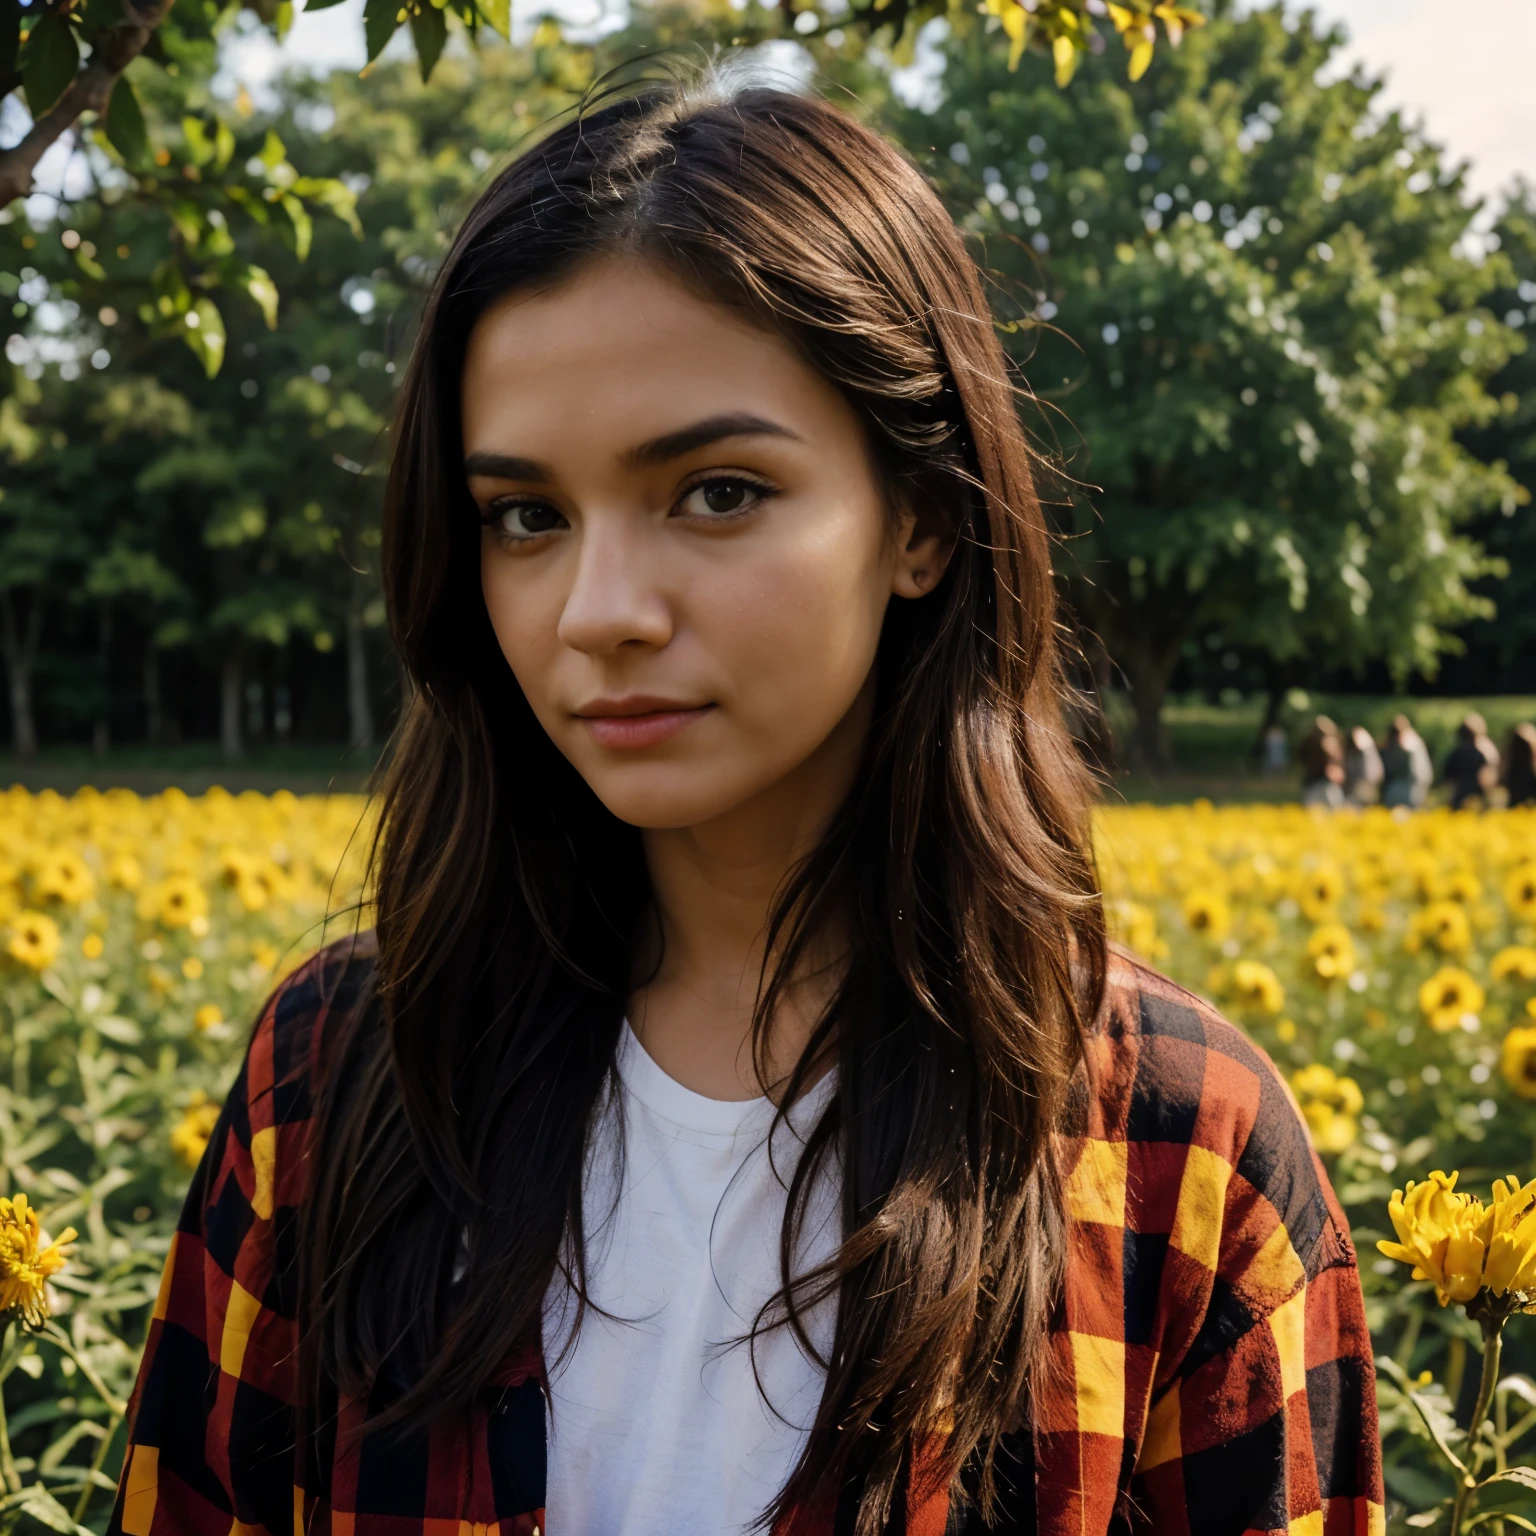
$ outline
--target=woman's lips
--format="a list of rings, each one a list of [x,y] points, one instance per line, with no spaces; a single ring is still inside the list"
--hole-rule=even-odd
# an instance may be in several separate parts
[[[638,750],[656,746],[672,738],[715,707],[710,704],[696,707],[670,706],[618,713],[584,713],[578,716],[599,746],[614,750]]]

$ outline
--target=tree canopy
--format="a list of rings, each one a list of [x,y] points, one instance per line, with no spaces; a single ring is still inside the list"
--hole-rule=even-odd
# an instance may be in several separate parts
[[[1493,603],[1530,537],[1531,436],[1522,315],[1536,310],[1529,192],[1506,211],[1498,254],[1477,259],[1461,175],[1358,75],[1327,83],[1339,41],[1308,18],[1217,13],[1141,73],[1106,24],[1097,52],[1087,32],[1063,91],[1058,50],[1020,50],[1005,13],[953,12],[934,102],[907,106],[893,93],[892,55],[825,9],[798,31],[828,87],[904,142],[950,201],[989,273],[1062,539],[1062,575],[1102,684],[1123,678],[1140,709],[1139,754],[1160,756],[1159,706],[1176,663],[1190,648],[1260,666],[1279,688],[1305,660],[1426,672]],[[177,199],[157,202],[92,141],[76,154],[88,171],[70,201],[0,213],[0,299],[8,363],[0,393],[0,645],[17,748],[44,736],[218,735],[233,757],[251,734],[335,734],[366,747],[394,686],[374,568],[391,399],[417,307],[453,225],[489,172],[622,60],[697,40],[697,10],[638,9],[624,32],[582,43],[546,20],[523,42],[448,47],[424,82],[419,63],[382,59],[365,75],[283,80],[276,110],[214,101],[214,17],[201,37],[176,14],[158,33],[175,66],[140,62],[152,166]]]
[[[1138,716],[1137,753],[1154,762],[1166,756],[1158,709],[1184,644],[1200,636],[1283,663],[1313,653],[1355,668],[1382,658],[1396,678],[1433,670],[1458,625],[1489,608],[1471,584],[1494,568],[1465,530],[1478,513],[1515,502],[1517,488],[1498,463],[1478,459],[1456,435],[1499,415],[1486,383],[1509,357],[1513,337],[1493,300],[1508,271],[1502,258],[1478,261],[1466,242],[1475,211],[1460,171],[1381,100],[1379,83],[1359,71],[1330,80],[1342,35],[1278,8],[1214,19],[1139,83],[1089,57],[1066,97],[1039,63],[1026,58],[1013,78],[977,29],[950,39],[939,107],[894,118],[981,244],[1010,315],[1010,347],[1033,391],[1042,444],[1062,468],[1057,497],[1074,597],[1090,631],[1128,682]]]

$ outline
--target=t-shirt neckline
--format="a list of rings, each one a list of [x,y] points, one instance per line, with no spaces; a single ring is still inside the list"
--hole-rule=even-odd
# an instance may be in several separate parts
[[[745,1100],[718,1100],[695,1092],[674,1079],[650,1055],[626,1018],[623,1023],[615,1060],[616,1072],[625,1090],[648,1109],[680,1128],[705,1134],[734,1137],[747,1130],[765,1131],[774,1118],[776,1107],[767,1095]],[[792,1108],[789,1118],[797,1128],[808,1126],[823,1107],[836,1076],[830,1071]]]

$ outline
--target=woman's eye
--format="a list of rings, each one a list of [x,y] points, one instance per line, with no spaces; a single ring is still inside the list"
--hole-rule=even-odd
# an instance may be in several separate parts
[[[485,520],[498,534],[510,540],[530,539],[566,526],[566,521],[562,514],[546,503],[530,502],[504,502],[491,505]]]
[[[769,494],[766,487],[740,477],[717,477],[696,484],[685,493],[679,504],[679,510],[688,515],[719,518],[749,510]]]

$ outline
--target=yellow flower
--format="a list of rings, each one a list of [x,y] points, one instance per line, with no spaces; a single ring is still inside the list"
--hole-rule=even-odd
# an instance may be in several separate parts
[[[1279,924],[1272,913],[1262,908],[1249,908],[1243,914],[1240,926],[1243,936],[1254,946],[1261,949],[1267,949],[1275,943],[1279,936]]]
[[[1231,913],[1225,898],[1218,892],[1210,890],[1196,890],[1187,897],[1183,905],[1183,915],[1190,928],[1208,939],[1218,942],[1225,937],[1231,926]]]
[[[1471,905],[1479,899],[1482,893],[1482,887],[1475,875],[1466,870],[1458,870],[1448,877],[1442,889],[1442,894],[1448,899],[1466,905]]]
[[[186,927],[194,925],[197,919],[206,917],[208,904],[206,894],[201,885],[187,875],[174,875],[156,888],[153,906],[154,914],[163,925],[170,927]]]
[[[1485,1002],[1484,988],[1469,974],[1458,967],[1444,966],[1420,986],[1418,997],[1420,1008],[1432,1028],[1443,1033],[1462,1027],[1469,1017],[1474,1023]]]
[[[1523,1186],[1512,1175],[1508,1180],[1500,1179],[1493,1183],[1493,1202],[1485,1218],[1486,1260],[1483,1277],[1483,1286],[1495,1295],[1504,1295],[1511,1291],[1527,1293],[1536,1292],[1536,1210],[1532,1207],[1536,1192],[1536,1178]]]
[[[1519,865],[1508,877],[1504,885],[1504,895],[1506,902],[1515,916],[1525,921],[1536,921],[1536,860]]]
[[[252,955],[254,964],[261,970],[265,972],[271,971],[278,961],[279,953],[275,946],[266,941],[259,941],[253,946]]]
[[[1294,1042],[1297,1037],[1298,1031],[1294,1020],[1287,1018],[1281,1018],[1276,1025],[1276,1034],[1282,1043],[1288,1044]]]
[[[130,893],[137,892],[142,886],[144,877],[142,867],[136,857],[127,853],[118,853],[107,863],[106,877],[109,884]]]
[[[1414,915],[1405,946],[1412,952],[1417,952],[1427,942],[1444,954],[1462,954],[1471,947],[1471,927],[1466,911],[1460,904],[1452,901],[1434,901]]]
[[[267,883],[254,871],[245,871],[234,882],[236,894],[244,910],[248,912],[262,911],[269,903],[271,892]]]
[[[204,975],[205,968],[201,959],[195,956],[189,956],[181,963],[181,971],[184,978],[191,981],[196,981]]]
[[[11,937],[7,947],[8,954],[14,959],[36,971],[42,971],[52,964],[58,953],[60,942],[59,931],[55,922],[48,916],[32,911],[23,911],[11,921]]]
[[[81,944],[81,954],[88,959],[99,959],[104,952],[105,944],[102,934],[92,932],[86,935]]]
[[[88,866],[78,854],[68,850],[57,850],[47,856],[36,877],[35,888],[37,896],[44,900],[74,906],[90,899],[95,890],[95,880]]]
[[[1321,1152],[1340,1152],[1358,1138],[1358,1117],[1363,1106],[1363,1096],[1355,1079],[1336,1074],[1327,1064],[1315,1063],[1300,1069],[1292,1075],[1291,1082],[1315,1145]]]
[[[1301,910],[1308,920],[1317,923],[1327,922],[1333,917],[1344,889],[1344,880],[1336,865],[1324,864],[1309,872],[1303,877],[1298,894]]]
[[[1478,1199],[1455,1191],[1458,1174],[1447,1175],[1437,1170],[1424,1182],[1409,1181],[1405,1191],[1394,1191],[1388,1210],[1399,1242],[1377,1241],[1378,1250],[1386,1256],[1412,1266],[1413,1279],[1433,1282],[1440,1305],[1470,1301],[1481,1287],[1486,1244],[1482,1234],[1484,1211]]]
[[[1494,957],[1490,966],[1490,976],[1495,983],[1513,978],[1523,982],[1536,982],[1536,948],[1523,945],[1513,945],[1500,950]]]
[[[1503,1043],[1501,1062],[1502,1072],[1511,1089],[1522,1098],[1536,1100],[1536,1024],[1517,1026],[1510,1030]]]
[[[1230,992],[1236,1002],[1251,1009],[1273,1015],[1279,1014],[1284,1006],[1285,992],[1274,972],[1267,964],[1243,959],[1234,964],[1231,975]]]
[[[200,1091],[194,1094],[180,1121],[170,1132],[170,1146],[177,1158],[189,1168],[195,1168],[201,1159],[218,1119],[219,1108]]]
[[[1355,969],[1356,959],[1352,938],[1348,930],[1340,924],[1324,924],[1315,930],[1308,942],[1307,953],[1316,975],[1327,982],[1347,977]]]
[[[1387,916],[1383,907],[1375,903],[1369,903],[1361,906],[1358,915],[1358,926],[1366,933],[1379,934],[1386,930]]]
[[[24,1320],[33,1327],[40,1326],[48,1314],[47,1280],[66,1266],[67,1256],[63,1250],[77,1235],[73,1228],[66,1228],[55,1242],[47,1242],[36,1209],[31,1207],[25,1194],[18,1193],[11,1199],[0,1198],[0,1311],[19,1311]]]
[[[223,1022],[223,1013],[217,1004],[205,1003],[198,1008],[194,1015],[194,1024],[199,1031],[207,1031]]]

